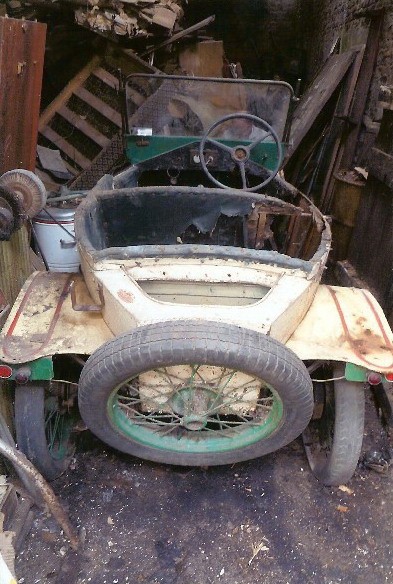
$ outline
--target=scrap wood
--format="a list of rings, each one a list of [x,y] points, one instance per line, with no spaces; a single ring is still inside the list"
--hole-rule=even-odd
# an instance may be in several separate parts
[[[294,113],[291,127],[290,144],[284,163],[286,164],[297,150],[317,119],[320,113],[326,105],[336,89],[341,83],[349,68],[352,64],[357,53],[354,49],[343,53],[334,55],[328,59],[324,66],[301,98]]]
[[[198,30],[207,26],[212,23],[215,19],[215,14],[195,24],[171,36],[171,38],[164,41],[158,45],[150,48],[138,56],[142,57],[146,56],[154,52],[159,49],[163,48],[177,41]]]
[[[75,11],[75,18],[77,23],[101,32],[113,32],[117,35],[131,37],[144,37],[151,36],[151,26],[157,26],[171,32],[178,21],[183,15],[183,11],[178,0],[154,0],[154,2],[142,0],[137,0],[120,2],[115,0],[109,2],[100,0],[88,0],[87,4],[80,2],[79,7]]]
[[[177,23],[183,15],[182,0],[58,0],[54,1],[50,0],[23,0],[27,5],[46,7],[51,10],[67,7],[74,12],[76,23],[101,33],[113,33],[120,36],[135,37],[147,37],[153,34],[152,29],[159,27],[167,33],[172,31]]]
[[[39,492],[52,515],[59,524],[63,530],[70,543],[71,548],[75,550],[79,547],[79,538],[74,528],[71,524],[65,511],[61,504],[55,495],[52,489],[42,476],[25,456],[13,446],[0,439],[0,453],[12,463],[19,471],[24,473],[27,478],[32,482],[34,486]]]

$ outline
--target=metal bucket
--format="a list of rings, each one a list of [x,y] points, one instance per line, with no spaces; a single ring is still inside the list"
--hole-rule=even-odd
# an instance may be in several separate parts
[[[79,272],[80,258],[76,245],[74,225],[74,218],[76,207],[67,208],[61,207],[45,207],[33,220],[34,229],[39,248],[48,267],[49,271],[60,272]]]

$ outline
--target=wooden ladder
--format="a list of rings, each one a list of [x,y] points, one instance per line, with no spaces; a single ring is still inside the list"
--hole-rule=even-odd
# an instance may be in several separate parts
[[[121,130],[122,126],[121,107],[119,96],[118,63],[125,66],[127,75],[128,69],[138,72],[157,72],[146,63],[136,56],[132,59],[129,54],[122,54],[120,59],[95,56],[67,85],[41,115],[39,123],[39,145],[58,150],[66,166],[72,177],[68,184],[77,188],[91,188],[103,174],[109,171],[116,158],[122,155]],[[146,98],[143,79],[139,87],[130,96],[135,111]],[[47,176],[51,186],[56,188],[57,180]],[[45,173],[42,178],[45,182]]]

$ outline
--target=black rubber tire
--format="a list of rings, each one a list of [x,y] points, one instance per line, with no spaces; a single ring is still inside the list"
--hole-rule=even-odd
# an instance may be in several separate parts
[[[364,430],[365,400],[364,387],[361,383],[351,382],[344,379],[338,379],[333,382],[334,386],[330,392],[330,406],[326,407],[326,399],[322,418],[318,420],[312,420],[303,433],[303,441],[307,457],[312,471],[319,481],[328,486],[337,486],[348,482],[352,477],[356,469],[361,452]],[[326,426],[332,435],[330,447],[321,444],[321,434],[323,426],[326,433]],[[333,370],[333,378],[344,376],[344,365],[338,365]]]
[[[80,377],[78,398],[80,414],[88,428],[103,441],[121,451],[149,460],[177,465],[198,466],[228,464],[258,457],[279,449],[299,436],[310,420],[313,408],[312,382],[305,366],[295,354],[280,343],[262,334],[232,325],[205,321],[170,321],[140,327],[133,331],[122,335],[104,344],[88,359]],[[132,377],[158,367],[192,363],[216,365],[231,368],[257,376],[273,386],[283,402],[283,412],[280,422],[272,433],[264,439],[252,444],[224,452],[194,453],[169,451],[143,444],[126,436],[111,421],[107,412],[108,399],[114,389]]]
[[[73,452],[73,446],[71,442],[69,444],[69,455],[60,460],[53,457],[49,449],[45,432],[45,400],[49,385],[45,382],[40,382],[40,384],[30,383],[23,385],[18,385],[15,390],[15,427],[17,443],[18,447],[26,456],[46,479],[50,481],[61,475],[69,467]]]

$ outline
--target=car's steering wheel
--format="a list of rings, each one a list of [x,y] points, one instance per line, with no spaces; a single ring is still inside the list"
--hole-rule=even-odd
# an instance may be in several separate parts
[[[210,172],[205,158],[204,151],[207,143],[211,144],[220,149],[230,154],[231,158],[239,168],[242,182],[242,190],[254,192],[267,185],[277,174],[281,166],[283,159],[283,151],[281,143],[274,129],[263,119],[247,113],[234,113],[222,117],[212,124],[202,136],[199,148],[199,154],[200,162],[205,173],[210,180],[216,185],[223,188],[232,188],[220,182]],[[251,159],[251,152],[260,143],[265,141],[270,137],[274,140],[277,152],[277,162],[273,170],[269,170],[264,167],[262,167],[269,175],[264,181],[253,187],[248,188],[246,173],[248,163],[261,167],[262,165]],[[240,119],[248,120],[255,129],[262,131],[261,136],[251,140],[251,144],[239,144],[233,147],[220,142],[211,136],[212,132],[217,129],[220,125],[225,124],[229,121]],[[249,138],[240,139],[235,136],[232,140],[249,141]]]

